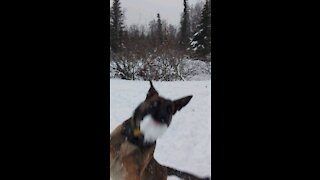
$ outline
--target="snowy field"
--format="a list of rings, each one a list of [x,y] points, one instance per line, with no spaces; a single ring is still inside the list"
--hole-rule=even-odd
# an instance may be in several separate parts
[[[157,140],[157,145],[154,155],[156,160],[161,164],[191,173],[201,177],[211,176],[211,80],[206,81],[182,81],[160,82],[153,82],[154,87],[162,97],[171,99],[171,100],[180,98],[189,95],[194,95],[188,105],[174,115],[172,122],[165,134]],[[131,116],[134,110],[145,98],[150,85],[148,81],[131,81],[116,79],[110,79],[110,95],[111,99],[110,104],[110,134],[115,127],[116,127]],[[180,178],[172,177],[167,178],[169,180],[176,180]]]

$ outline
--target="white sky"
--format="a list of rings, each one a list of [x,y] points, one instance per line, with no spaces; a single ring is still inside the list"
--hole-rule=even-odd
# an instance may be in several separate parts
[[[125,9],[125,24],[129,26],[132,24],[139,24],[148,25],[148,24],[152,19],[156,19],[156,14],[160,12],[160,17],[165,20],[169,23],[175,25],[179,25],[180,21],[180,15],[183,11],[183,0],[120,0],[121,5],[122,9]],[[205,1],[203,0],[188,0],[188,5],[194,4],[198,1]],[[113,0],[110,0],[110,8],[112,5]]]

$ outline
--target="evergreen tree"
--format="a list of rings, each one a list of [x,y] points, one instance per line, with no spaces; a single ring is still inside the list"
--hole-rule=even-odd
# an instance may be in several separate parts
[[[157,35],[157,23],[155,19],[154,19],[150,21],[149,24],[149,34],[148,34],[150,46],[153,48],[157,47],[158,36]]]
[[[201,14],[201,18],[200,23],[197,27],[197,31],[193,36],[192,40],[191,41],[191,46],[193,51],[195,55],[200,57],[204,57],[210,53],[211,51],[211,30],[210,11],[209,4],[208,0],[207,0],[204,6]]]
[[[190,27],[189,13],[189,9],[188,5],[187,0],[184,0],[184,9],[181,20],[180,35],[179,41],[179,45],[184,49],[186,49],[189,45],[190,34],[191,36]]]
[[[209,18],[210,16],[210,41],[212,49],[211,56],[212,59],[216,57],[216,46],[215,42],[216,36],[216,25],[215,14],[215,10],[216,9],[212,8],[211,0],[209,0],[209,5],[210,11]],[[211,23],[212,21],[213,23],[212,25]],[[215,5],[212,6],[215,7]]]
[[[162,25],[160,17],[160,15],[158,12],[157,17],[157,27],[158,39],[160,46],[163,42],[163,38],[162,29]]]
[[[211,28],[212,30],[211,21],[212,21],[211,18],[211,0],[209,0],[208,5],[208,11],[209,11],[208,15],[209,13],[208,17],[209,15],[208,28],[209,32],[208,33],[208,38],[210,46],[211,48]]]
[[[116,53],[120,51],[123,46],[123,39],[124,21],[124,15],[121,9],[120,2],[119,0],[114,0],[111,8],[110,15],[110,43],[112,51]]]
[[[200,21],[201,15],[202,10],[205,3],[206,2],[200,1],[197,2],[193,5],[190,6],[190,18],[189,16],[190,22],[190,31],[193,33],[197,31],[197,25],[198,25]]]

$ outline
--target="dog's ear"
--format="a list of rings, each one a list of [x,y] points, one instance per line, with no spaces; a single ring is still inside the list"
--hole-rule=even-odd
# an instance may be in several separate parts
[[[151,80],[148,82],[150,82],[150,86],[146,99],[148,99],[152,97],[153,96],[158,96],[158,93],[155,89],[153,85]]]
[[[173,114],[174,114],[178,111],[182,109],[183,107],[187,105],[193,96],[187,96],[182,98],[181,98],[173,101],[173,107],[174,111],[173,109]]]

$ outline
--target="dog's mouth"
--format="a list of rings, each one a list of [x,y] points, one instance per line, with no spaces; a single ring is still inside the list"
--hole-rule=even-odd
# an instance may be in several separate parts
[[[162,136],[167,129],[168,127],[166,123],[162,123],[160,120],[156,120],[150,115],[146,115],[140,123],[140,127],[141,131],[144,136],[144,141],[147,142],[155,142],[158,138]]]
[[[164,123],[157,119],[153,119],[153,123],[156,125],[160,126],[160,125],[164,124]]]

